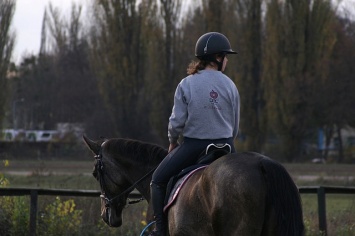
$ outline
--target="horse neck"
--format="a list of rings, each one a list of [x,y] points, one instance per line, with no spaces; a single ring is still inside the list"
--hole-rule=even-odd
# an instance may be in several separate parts
[[[147,174],[153,167],[146,167],[139,165],[129,165],[129,168],[128,166],[124,167],[121,168],[125,170],[125,175],[126,179],[130,182],[130,185],[135,185],[135,188],[142,194],[145,199],[149,200],[150,196],[149,187],[152,176]]]
[[[111,152],[114,152],[114,161],[117,165],[123,172],[127,180],[133,185],[137,183],[136,187],[145,198],[149,201],[150,197],[150,183],[152,176],[152,172],[159,164],[162,160],[167,154],[167,150],[155,145],[151,144],[145,144],[139,141],[122,139],[118,139],[118,143],[123,144],[123,148],[119,148],[118,150],[111,150]],[[145,158],[147,159],[142,159],[142,157]],[[142,180],[140,179],[145,178]]]
[[[130,183],[132,185],[136,184],[135,188],[139,191],[148,202],[149,204],[150,200],[150,184],[152,177],[152,175],[154,171],[159,164],[161,160],[159,158],[157,162],[153,162],[148,165],[145,165],[141,163],[137,162],[132,162],[130,157],[124,157],[124,161],[123,161],[117,165],[120,166],[120,169],[125,170],[124,172],[127,179]]]
[[[138,184],[136,188],[137,188],[137,189],[147,201],[149,204],[150,200],[150,183],[152,178],[150,177],[147,178],[147,179],[143,181],[139,184]]]

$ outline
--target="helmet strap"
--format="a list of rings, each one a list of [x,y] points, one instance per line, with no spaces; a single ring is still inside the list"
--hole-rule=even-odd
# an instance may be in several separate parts
[[[223,66],[223,63],[225,58],[225,54],[222,54],[222,59],[223,60],[219,61],[216,59],[216,55],[214,54],[210,55],[208,55],[200,58],[200,59],[213,62],[217,64],[218,71],[221,71]]]
[[[215,60],[216,64],[217,62],[218,67],[218,71],[221,71],[223,66],[223,63],[225,58],[225,54],[223,54],[222,59],[221,61]]]

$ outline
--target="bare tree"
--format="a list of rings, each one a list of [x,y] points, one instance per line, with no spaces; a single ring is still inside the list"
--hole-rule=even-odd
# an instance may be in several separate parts
[[[261,151],[263,146],[266,133],[265,115],[264,108],[265,101],[263,96],[262,73],[262,0],[241,0],[237,1],[231,1],[231,9],[234,9],[234,17],[231,17],[233,13],[227,14],[235,21],[234,33],[231,41],[235,43],[238,53],[235,64],[232,71],[234,75],[236,83],[240,91],[241,103],[241,123],[240,125],[241,133],[245,138],[243,147],[247,150]]]
[[[312,116],[306,114],[312,114],[314,108],[311,101],[317,96],[318,82],[324,79],[328,74],[328,63],[334,44],[334,35],[332,28],[335,14],[329,1],[320,0],[311,2],[307,1],[293,1],[291,0],[282,2],[275,0],[268,1],[266,19],[266,38],[264,46],[264,67],[263,76],[265,87],[265,98],[267,102],[268,119],[274,132],[282,137],[284,150],[284,154],[289,161],[293,161],[300,157],[302,153],[304,141],[311,129],[312,125]]]
[[[334,31],[336,34],[336,40],[330,60],[329,75],[318,83],[324,96],[318,96],[316,102],[317,104],[315,114],[318,126],[324,129],[326,137],[326,148],[328,148],[331,140],[334,136],[335,133],[338,138],[338,147],[339,153],[337,161],[340,162],[344,161],[345,155],[343,144],[347,144],[347,140],[342,140],[341,130],[349,125],[355,127],[355,113],[354,109],[355,103],[355,83],[353,77],[355,70],[353,63],[355,59],[355,36],[354,31],[355,27],[355,23],[348,18],[339,17],[337,21],[334,25]],[[323,152],[323,158],[326,159],[328,154],[327,149]]]
[[[181,40],[181,12],[182,0],[159,0],[157,7],[159,14],[155,14],[152,10],[151,12],[154,16],[155,25],[151,27],[159,30],[160,34],[149,37],[158,39],[158,45],[156,46],[148,57],[154,59],[150,61],[149,65],[155,64],[159,69],[154,71],[155,75],[149,77],[149,81],[152,82],[151,91],[156,95],[152,97],[155,105],[151,114],[151,123],[160,137],[165,141],[167,141],[166,134],[168,119],[170,115],[173,102],[173,96],[176,86],[185,74],[181,68],[181,64],[186,62],[179,63],[178,61],[183,57],[179,47]]]
[[[142,33],[142,27],[146,20],[142,18],[141,9],[135,0],[114,1],[108,0],[95,2],[94,10],[93,24],[90,38],[92,50],[92,65],[99,80],[99,88],[105,104],[111,114],[106,118],[112,125],[111,130],[117,135],[141,138],[147,133],[142,132],[142,126],[148,127],[149,118],[149,114],[142,114],[139,109],[145,100],[144,93],[144,63],[145,56],[142,45],[145,40]]]
[[[89,51],[88,44],[84,36],[82,26],[80,19],[81,13],[81,7],[73,5],[70,17],[64,17],[60,10],[49,5],[49,10],[47,9],[44,15],[42,30],[41,50],[38,56],[35,55],[24,58],[20,66],[20,78],[17,82],[17,86],[27,88],[21,91],[21,97],[25,98],[26,102],[26,107],[27,121],[26,128],[37,129],[55,129],[58,123],[85,123],[92,122],[96,113],[91,112],[99,105],[100,97],[98,96],[97,83],[90,70],[89,63]],[[104,113],[104,109],[100,110]]]
[[[7,91],[7,82],[6,78],[9,70],[9,66],[15,40],[15,34],[11,33],[10,29],[12,18],[14,13],[15,5],[15,0],[2,0],[0,3],[0,85],[1,89],[0,98],[0,126],[2,125],[2,121],[5,113],[3,112],[5,107],[8,89]]]

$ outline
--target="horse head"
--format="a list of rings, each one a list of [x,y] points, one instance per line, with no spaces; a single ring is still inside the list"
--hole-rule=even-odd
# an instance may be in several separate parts
[[[95,163],[93,171],[93,175],[100,185],[101,192],[100,196],[101,200],[101,217],[105,223],[112,227],[120,227],[122,224],[122,212],[126,204],[128,196],[131,191],[130,186],[131,186],[129,182],[123,175],[112,160],[106,156],[107,154],[104,150],[105,144],[105,140],[95,141],[91,140],[85,136],[83,136],[84,141],[88,147],[95,155]]]

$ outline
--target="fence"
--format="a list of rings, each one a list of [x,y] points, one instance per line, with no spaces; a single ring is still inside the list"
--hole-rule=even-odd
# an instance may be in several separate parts
[[[302,194],[317,194],[318,202],[318,210],[319,230],[325,233],[323,234],[327,236],[327,230],[326,209],[326,194],[355,194],[355,187],[344,187],[324,186],[313,186],[309,187],[300,187],[298,191]]]
[[[27,195],[30,196],[30,222],[29,235],[32,236],[36,235],[37,208],[38,204],[38,195],[66,196],[81,197],[99,197],[101,191],[91,190],[69,190],[47,189],[37,189],[15,188],[0,188],[0,196],[23,196]],[[313,186],[309,187],[300,187],[298,191],[302,194],[317,194],[318,200],[318,208],[319,230],[323,232],[327,236],[326,205],[326,194],[355,194],[355,187],[340,187],[318,186]],[[139,198],[142,196],[137,193],[131,193],[129,197],[132,198]]]
[[[37,211],[38,205],[38,195],[57,196],[62,196],[85,197],[100,197],[100,191],[96,190],[72,190],[50,189],[38,189],[16,188],[0,188],[0,196],[30,196],[30,219],[29,236],[35,236],[36,234]],[[142,196],[137,193],[132,193],[128,196],[131,198],[139,198]]]

